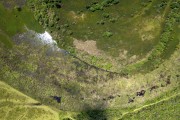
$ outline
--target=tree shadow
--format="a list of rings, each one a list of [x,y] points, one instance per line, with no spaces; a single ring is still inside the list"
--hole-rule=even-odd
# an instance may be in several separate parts
[[[106,108],[106,105],[102,104],[98,104],[96,108],[92,108],[90,105],[86,104],[84,106],[85,110],[84,110],[78,114],[75,118],[77,120],[107,120],[107,116],[105,108]]]
[[[105,110],[89,110],[87,111],[81,112],[81,113],[77,115],[75,119],[78,120],[107,120],[107,118]]]

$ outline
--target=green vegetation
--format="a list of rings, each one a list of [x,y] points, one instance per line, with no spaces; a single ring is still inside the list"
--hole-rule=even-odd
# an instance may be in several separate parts
[[[91,64],[91,57],[95,57],[99,59],[104,59],[100,62],[97,62],[97,64],[92,64],[101,68],[119,73],[122,71],[124,73],[132,74],[140,72],[147,72],[152,70],[159,66],[159,63],[164,60],[163,54],[167,54],[166,50],[168,45],[171,38],[169,38],[175,30],[174,27],[177,22],[178,24],[179,15],[178,10],[179,12],[178,4],[180,3],[176,0],[171,1],[165,0],[161,0],[159,1],[155,0],[141,1],[137,0],[133,1],[121,0],[123,1],[115,0],[87,1],[82,2],[81,0],[72,2],[73,1],[67,1],[61,0],[58,4],[62,6],[59,8],[50,6],[55,6],[58,2],[49,2],[43,1],[29,0],[29,6],[31,7],[35,14],[36,19],[46,28],[50,30],[57,41],[59,46],[67,50],[73,50],[72,54],[76,56],[80,59],[90,64]],[[96,51],[101,50],[101,53],[97,55],[87,54],[86,50],[78,50],[74,44],[74,38],[83,41],[87,41],[92,40],[96,41],[97,50]],[[104,62],[112,66],[108,69],[103,65]],[[177,41],[176,44],[172,44],[171,48],[175,48],[178,43]],[[174,36],[175,40],[179,39]],[[142,60],[146,57],[146,60]],[[133,5],[133,10],[132,7],[132,3]],[[59,35],[55,34],[59,33]]]
[[[113,34],[114,33],[108,31],[104,33],[103,36],[107,37],[111,37]]]
[[[0,118],[2,120],[13,120],[17,119],[36,120],[44,120],[42,119],[51,120],[59,120],[59,118],[58,113],[52,110],[52,109],[45,106],[41,105],[38,106],[38,102],[27,96],[12,88],[6,84],[0,81]]]
[[[22,11],[17,11],[16,8],[11,10],[4,8],[4,7],[1,3],[0,6],[0,12],[1,16],[0,23],[0,27],[2,31],[7,32],[5,33],[9,36],[12,36],[16,34],[16,33],[20,33],[24,31],[25,31],[25,24],[27,28],[35,30],[39,32],[43,31],[42,30],[38,23],[34,21],[34,19],[33,15],[26,7],[22,8]]]
[[[92,2],[91,5],[87,5],[86,8],[92,12],[94,12],[98,10],[103,10],[105,6],[106,7],[107,7],[118,4],[119,2],[119,0],[103,0],[101,3],[97,2]]]
[[[180,19],[180,0],[132,0],[78,0],[74,1],[70,0],[28,0],[26,5],[23,0],[16,1],[12,0],[2,0],[0,3],[0,102],[0,119],[11,120],[19,119],[46,120],[122,120],[145,119],[149,120],[156,119],[162,119],[175,120],[179,118],[180,78],[180,42],[179,44],[180,37],[179,33],[180,27],[179,23]],[[56,44],[42,44],[42,40],[39,33],[43,31],[42,27],[51,34],[58,44],[59,47],[68,50],[68,52],[57,48]]]
[[[168,119],[171,120],[175,120],[179,119],[179,115],[180,109],[179,110],[180,104],[180,96],[178,95],[176,96],[171,98],[167,100],[160,102],[156,104],[151,105],[143,108],[132,113],[127,114],[121,119],[119,120],[142,120],[140,119],[147,120],[153,120],[157,119],[162,120]]]
[[[133,68],[132,70],[132,66],[129,67],[130,68],[128,72],[129,73],[134,71],[135,70],[134,69],[138,69],[141,71],[145,72],[150,69],[151,70],[152,70],[160,65],[163,60],[163,58],[162,56],[167,54],[167,52],[169,53],[171,52],[169,48],[170,41],[174,41],[174,43],[178,43],[175,45],[170,47],[176,48],[179,42],[179,38],[178,38],[175,36],[173,36],[173,33],[177,33],[176,32],[179,28],[174,29],[175,27],[175,25],[179,24],[179,21],[178,21],[180,14],[179,15],[180,7],[180,1],[175,1],[174,3],[173,1],[171,5],[170,3],[170,12],[167,16],[166,20],[165,21],[164,28],[162,32],[160,37],[160,41],[154,48],[151,53],[148,57],[147,60],[140,62],[142,63],[138,63],[134,65],[133,64],[134,70]],[[144,69],[145,68],[147,69]]]
[[[33,119],[40,120],[44,119],[44,118],[48,120],[64,120],[68,119],[85,120],[102,120],[106,119],[111,120],[115,119],[124,120],[129,119],[127,120],[134,119],[132,120],[137,119],[137,120],[142,119],[146,119],[148,120],[157,118],[160,119],[164,119],[169,118],[167,119],[175,120],[178,118],[179,114],[179,109],[177,109],[179,106],[179,94],[173,96],[166,99],[164,99],[156,103],[151,104],[144,107],[133,110],[133,112],[125,113],[123,116],[122,111],[123,110],[97,110],[82,112],[67,112],[59,111],[59,117],[57,111],[55,111],[47,107],[42,105],[38,105],[38,102],[26,96],[2,82],[0,82],[0,89],[1,93],[0,106],[1,109],[0,118],[6,120],[16,119],[21,118],[29,120]]]
[[[179,64],[178,59],[179,51],[168,61],[160,66],[157,70],[145,75],[141,75],[133,76],[136,78],[126,78],[104,71],[98,69],[85,64],[80,61],[69,56],[68,55],[64,56],[55,52],[53,55],[49,55],[48,46],[34,46],[31,42],[35,41],[32,37],[29,42],[25,41],[16,45],[14,45],[12,49],[8,50],[2,47],[0,51],[2,53],[0,57],[1,58],[0,65],[4,67],[0,72],[0,78],[5,82],[17,89],[39,101],[46,105],[50,106],[55,107],[59,109],[71,111],[79,111],[84,110],[84,111],[96,109],[104,109],[108,108],[113,110],[115,107],[121,110],[120,113],[123,113],[124,109],[130,107],[134,107],[137,105],[143,105],[143,101],[150,100],[156,97],[163,92],[168,91],[179,85],[179,70],[178,72]],[[143,97],[136,97],[136,91],[139,91],[141,89],[145,89],[147,94]],[[53,95],[62,97],[61,105],[51,98]],[[135,101],[132,103],[128,103],[129,99],[135,97]],[[175,94],[179,91],[175,91],[171,92],[171,96]],[[93,61],[96,62],[96,58],[93,58]],[[105,103],[110,102],[110,105]],[[166,94],[164,97],[168,97]],[[169,74],[171,77],[169,78]],[[157,86],[159,87],[152,87]]]
[[[2,33],[2,31],[0,31],[0,39],[1,37],[0,42],[2,43],[7,47],[11,48],[12,46],[11,40],[10,40],[9,36],[5,35],[7,34]]]
[[[6,45],[8,47],[12,47],[12,43],[13,44],[10,39],[12,37],[16,34],[18,33],[22,33],[22,32],[26,31],[26,27],[30,29],[35,30],[39,32],[43,31],[42,30],[41,26],[35,21],[32,13],[27,7],[23,7],[21,8],[17,6],[11,9],[6,9],[1,3],[0,6],[0,13],[1,17],[0,22],[0,41]]]

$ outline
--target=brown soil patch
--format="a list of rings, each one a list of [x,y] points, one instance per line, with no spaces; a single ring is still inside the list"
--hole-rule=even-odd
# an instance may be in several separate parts
[[[96,45],[96,41],[90,40],[85,41],[85,42],[75,39],[74,38],[74,42],[73,43],[76,48],[76,49],[87,52],[88,54],[93,55],[97,55],[97,56],[101,54],[101,50],[98,49]]]

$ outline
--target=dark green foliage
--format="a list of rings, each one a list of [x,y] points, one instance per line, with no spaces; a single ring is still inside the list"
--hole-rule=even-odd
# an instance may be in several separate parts
[[[45,27],[49,27],[54,28],[56,26],[57,26],[58,21],[60,21],[60,18],[55,14],[57,13],[53,12],[49,14],[48,13],[49,11],[53,11],[50,9],[56,9],[61,8],[61,0],[41,0],[37,1],[29,0],[28,3],[28,4],[31,8],[32,9],[36,11],[34,11],[35,13],[35,19],[39,21],[39,23]],[[37,8],[35,10],[35,5],[38,4],[38,8],[36,5]],[[59,30],[59,26],[57,29]]]
[[[171,7],[171,9],[179,9],[180,7],[180,1],[174,1],[176,2],[172,2]]]
[[[98,10],[103,10],[104,8],[105,7],[106,7],[120,3],[119,2],[119,0],[104,0],[100,3],[101,2],[94,2],[90,5],[86,6],[86,9],[91,10],[89,11],[94,12]]]
[[[121,117],[122,115],[121,110],[117,109],[107,109],[105,110],[90,110],[81,112],[81,113],[74,117],[76,120],[110,120],[116,118],[116,119]]]
[[[92,111],[82,112],[83,113],[76,115],[78,116],[74,118],[77,120],[107,120],[106,116],[105,111],[101,110],[90,110]]]
[[[15,6],[15,9],[20,12],[21,10],[22,12],[22,8],[19,6]]]

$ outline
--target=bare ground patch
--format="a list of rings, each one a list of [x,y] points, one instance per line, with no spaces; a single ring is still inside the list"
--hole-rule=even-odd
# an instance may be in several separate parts
[[[73,43],[76,48],[76,49],[87,52],[88,54],[97,56],[101,55],[102,51],[98,49],[96,45],[96,41],[90,40],[88,40],[84,42],[85,41],[79,41],[81,40],[74,39],[74,42]]]

